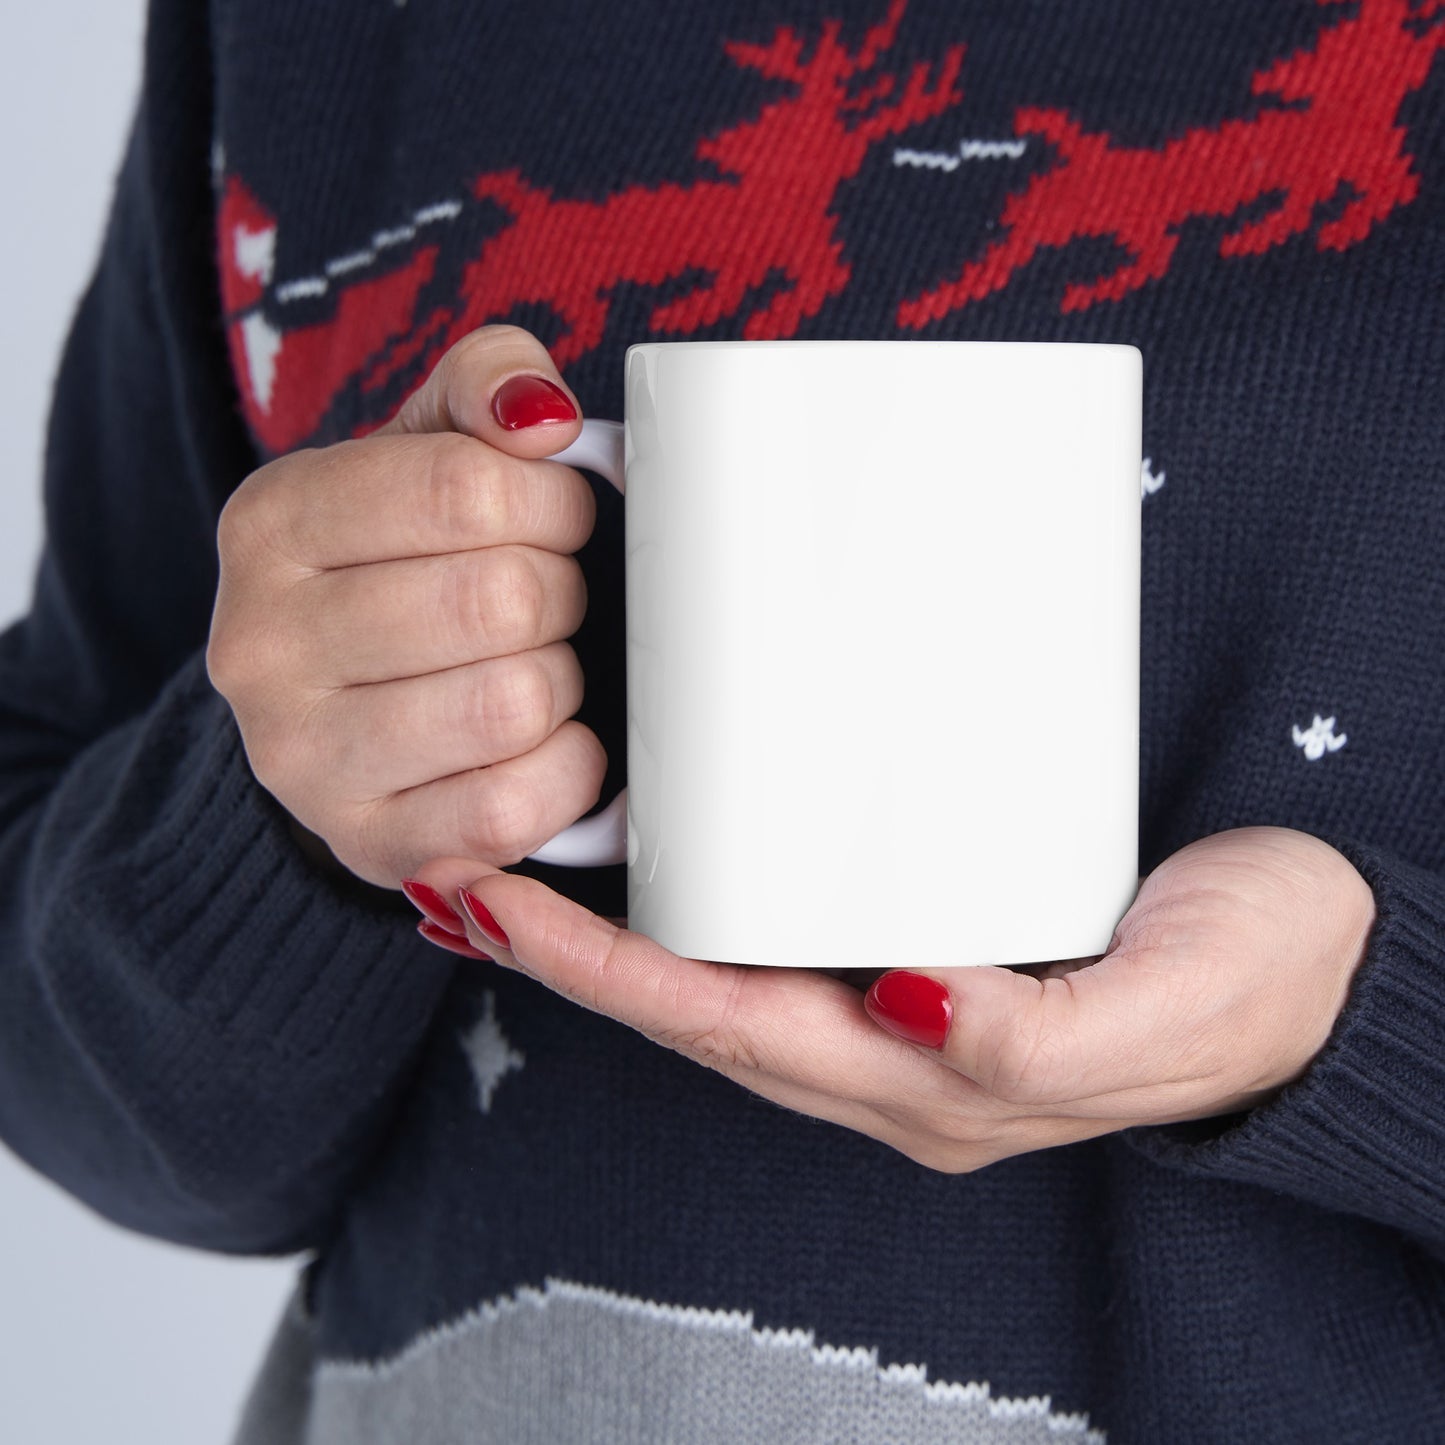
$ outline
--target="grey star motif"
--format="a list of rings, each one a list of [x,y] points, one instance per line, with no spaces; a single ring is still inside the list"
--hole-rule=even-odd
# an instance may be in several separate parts
[[[508,1073],[521,1070],[525,1061],[524,1056],[510,1045],[496,1017],[495,994],[489,990],[483,995],[483,1013],[469,1031],[461,1036],[460,1041],[471,1068],[476,1085],[479,1105],[483,1113],[489,1113],[494,1095],[500,1082]]]

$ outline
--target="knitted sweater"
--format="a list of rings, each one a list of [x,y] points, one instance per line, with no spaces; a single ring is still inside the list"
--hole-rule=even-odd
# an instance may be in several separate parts
[[[0,1134],[23,1158],[121,1225],[215,1251],[311,1253],[240,1429],[246,1445],[386,1441],[1439,1441],[1445,1438],[1445,261],[1445,7],[1436,0],[1095,0],[738,0],[478,5],[467,0],[153,0],[145,88],[102,255],[63,362],[47,456],[47,541],[31,614],[0,638]],[[1109,1137],[949,1177],[856,1134],[785,1111],[518,976],[428,948],[400,896],[320,872],[300,853],[204,671],[219,507],[261,460],[362,433],[385,419],[457,336],[504,318],[541,334],[591,415],[619,414],[621,349],[651,337],[910,337],[1131,342],[1145,355],[1140,872],[1196,837],[1251,822],[1305,829],[1340,847],[1374,888],[1379,919],[1334,1035],[1302,1080],[1251,1114]],[[624,783],[621,500],[599,481],[597,531],[580,554],[591,604],[575,643],[588,684],[580,715],[608,748],[607,798]],[[602,914],[626,911],[623,872],[520,865]]]

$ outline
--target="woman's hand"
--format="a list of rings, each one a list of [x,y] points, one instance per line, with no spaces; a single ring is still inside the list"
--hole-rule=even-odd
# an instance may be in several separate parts
[[[1371,889],[1342,854],[1310,835],[1279,828],[1248,828],[1203,838],[1166,860],[1144,883],[1104,956],[1016,970],[990,967],[884,973],[864,996],[843,980],[804,970],[741,967],[682,958],[585,910],[536,881],[455,859],[435,859],[421,871],[427,884],[463,907],[468,944],[582,1005],[613,1017],[780,1104],[868,1134],[939,1171],[966,1172],[1007,1157],[1132,1127],[1233,1113],[1262,1103],[1301,1074],[1324,1044],[1343,1005],[1374,921]],[[888,920],[875,922],[879,965],[887,965]]]
[[[428,857],[462,854],[493,865],[517,862],[588,810],[599,797],[607,758],[594,733],[571,718],[581,703],[583,682],[576,655],[566,641],[583,619],[587,598],[576,552],[596,521],[593,493],[578,472],[544,459],[575,439],[580,425],[577,407],[538,340],[513,327],[488,327],[457,344],[389,425],[364,440],[288,455],[253,473],[228,501],[218,527],[221,577],[206,658],[212,683],[233,708],[254,774],[302,828],[321,838],[344,868],[371,882],[393,888]]]

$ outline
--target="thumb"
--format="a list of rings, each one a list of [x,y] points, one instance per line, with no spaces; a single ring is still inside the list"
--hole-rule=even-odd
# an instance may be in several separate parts
[[[1140,1061],[1148,1058],[1160,1027],[1164,1002],[1158,989],[1150,987],[1148,970],[1132,970],[1128,959],[1118,954],[1045,977],[994,966],[921,972],[892,971],[876,981],[865,998],[865,1007],[876,1023],[898,1036],[935,1052],[945,1063],[1002,1101],[1029,1108],[1071,1103],[1157,1080],[1141,1076]]]
[[[421,387],[408,398],[394,418],[378,431],[382,434],[408,434],[453,431],[472,436],[508,454],[529,460],[547,457],[569,445],[580,432],[581,409],[542,343],[533,334],[514,326],[497,325],[480,328],[459,341],[443,356]]]

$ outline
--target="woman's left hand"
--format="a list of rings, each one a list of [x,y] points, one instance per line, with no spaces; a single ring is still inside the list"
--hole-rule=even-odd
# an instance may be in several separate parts
[[[1008,1157],[1132,1127],[1226,1114],[1257,1106],[1302,1074],[1330,1034],[1365,950],[1375,915],[1372,891],[1344,855],[1309,834],[1261,826],[1220,833],[1188,845],[1149,875],[1103,956],[1016,969],[986,967],[884,972],[864,996],[849,982],[811,970],[737,966],[684,958],[585,909],[536,881],[464,860],[436,859],[420,878],[451,902],[476,900],[465,926],[471,945],[585,1007],[606,1014],[779,1104],[871,1135],[930,1168],[962,1173]],[[888,922],[877,917],[878,957],[886,965]]]

